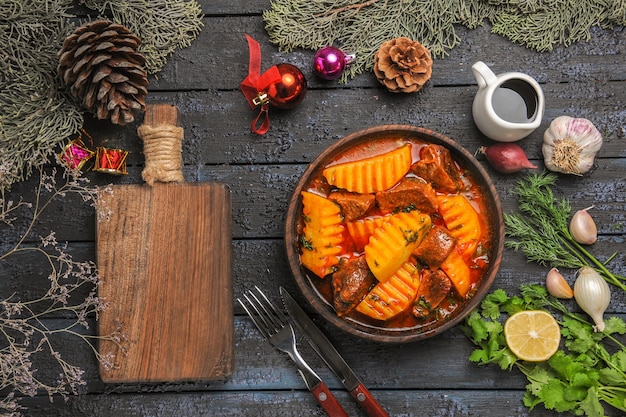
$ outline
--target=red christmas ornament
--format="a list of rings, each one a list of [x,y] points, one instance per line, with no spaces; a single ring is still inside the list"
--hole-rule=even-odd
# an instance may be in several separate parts
[[[276,65],[281,77],[280,81],[271,84],[267,89],[267,94],[270,105],[280,109],[291,109],[301,103],[305,96],[307,89],[307,85],[306,80],[303,74],[296,66],[285,63]]]
[[[104,147],[96,147],[96,163],[94,169],[94,171],[118,175],[127,175],[126,166],[126,159],[129,152],[122,149],[108,149]]]
[[[246,37],[248,42],[250,58],[248,76],[240,83],[240,88],[252,109],[260,106],[260,112],[251,124],[251,130],[256,133],[263,134],[269,130],[269,106],[283,109],[290,109],[298,105],[303,99],[307,89],[305,77],[298,68],[290,64],[280,64],[272,66],[262,74],[260,73],[261,65],[261,56],[260,45],[247,34]]]
[[[70,170],[80,170],[85,164],[88,161],[94,156],[94,152],[88,149],[83,142],[80,137],[70,142],[59,156],[59,160],[65,164]]]
[[[320,77],[327,80],[333,80],[339,78],[348,66],[351,64],[355,57],[354,55],[348,55],[339,49],[333,46],[326,46],[317,51],[314,57],[313,64],[313,68],[316,74]]]

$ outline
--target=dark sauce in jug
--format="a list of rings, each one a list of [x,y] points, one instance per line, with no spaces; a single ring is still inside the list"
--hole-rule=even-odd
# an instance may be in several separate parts
[[[525,81],[520,79],[512,79],[506,81],[495,90],[492,97],[492,105],[496,114],[503,120],[512,123],[528,123],[534,120],[536,116],[538,104],[538,97],[533,87]]]

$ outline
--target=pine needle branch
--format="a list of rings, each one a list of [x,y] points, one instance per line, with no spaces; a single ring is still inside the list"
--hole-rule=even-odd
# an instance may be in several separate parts
[[[568,46],[576,42],[590,38],[590,28],[596,26],[607,27],[626,24],[626,2],[622,0],[578,0],[574,2],[562,0],[443,0],[437,1],[415,0],[345,0],[323,1],[297,0],[272,0],[270,9],[262,14],[271,41],[284,51],[300,48],[316,50],[324,46],[332,44],[357,57],[341,78],[342,82],[372,68],[374,53],[383,42],[398,37],[407,37],[417,41],[428,47],[434,59],[443,57],[460,42],[456,29],[460,24],[472,30],[487,21],[492,23],[492,32],[506,37],[512,41],[538,51],[548,51],[557,45]]]

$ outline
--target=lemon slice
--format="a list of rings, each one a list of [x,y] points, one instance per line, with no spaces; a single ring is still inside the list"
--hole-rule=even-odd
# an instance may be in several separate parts
[[[558,350],[561,337],[559,325],[552,315],[547,312],[539,310],[532,310],[530,311],[521,311],[512,315],[506,322],[504,328],[505,339],[508,347],[519,359],[532,362],[539,362],[547,360]]]

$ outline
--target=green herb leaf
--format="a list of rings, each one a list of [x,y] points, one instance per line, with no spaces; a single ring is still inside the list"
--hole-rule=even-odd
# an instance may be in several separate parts
[[[545,408],[558,411],[559,412],[571,411],[576,405],[576,403],[568,399],[572,394],[570,393],[567,385],[558,379],[554,378],[549,380],[546,384],[541,387],[538,397],[542,399]]]
[[[587,395],[585,399],[579,403],[579,407],[580,411],[585,415],[590,416],[604,416],[604,409],[600,401],[598,394],[597,388],[593,387],[587,391]]]
[[[622,350],[620,350],[614,354],[612,359],[611,362],[615,364],[617,368],[618,369],[623,372],[626,372],[626,351]]]
[[[608,334],[618,334],[622,335],[626,333],[626,323],[622,320],[617,317],[612,316],[605,320],[605,325],[606,325],[605,329],[603,333]]]
[[[623,373],[615,369],[608,368],[604,368],[599,371],[599,379],[602,384],[607,385],[626,386],[626,380]]]

